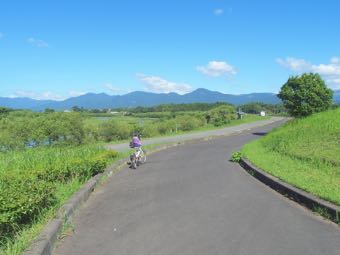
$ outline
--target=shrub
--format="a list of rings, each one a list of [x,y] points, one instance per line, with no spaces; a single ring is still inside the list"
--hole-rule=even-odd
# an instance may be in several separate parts
[[[133,127],[132,125],[127,123],[128,122],[119,122],[115,120],[111,120],[101,123],[101,124],[99,128],[99,133],[101,137],[104,141],[108,142],[116,140],[122,140],[130,138],[131,134],[133,131]]]
[[[112,162],[118,155],[116,151],[109,151],[97,146],[82,146],[80,147],[50,147],[29,149],[18,152],[10,152],[0,154],[0,243],[5,236],[11,236],[16,233],[19,229],[28,224],[44,210],[49,208],[57,203],[56,192],[56,187],[61,183],[67,183],[76,179],[82,182],[99,173],[103,172],[108,163]]]
[[[240,162],[240,161],[242,157],[242,152],[240,151],[236,151],[232,153],[230,161],[235,162]]]
[[[136,130],[140,130],[142,137],[153,137],[159,135],[160,133],[158,129],[157,123],[155,122],[151,123],[148,123],[141,127],[137,128],[136,129]]]
[[[178,125],[178,129],[184,131],[190,131],[201,126],[202,124],[202,123],[199,119],[189,115],[182,115],[178,117],[174,120],[176,121]]]
[[[40,180],[31,175],[17,175],[17,174],[8,172],[7,174],[1,173],[0,190],[0,236],[3,237],[7,234],[11,234],[19,229],[22,225],[29,224],[43,209],[48,207],[55,202],[54,192],[55,188],[53,184]]]
[[[175,120],[171,120],[166,120],[160,121],[156,124],[158,132],[161,134],[171,133],[176,131],[176,125],[178,125]]]
[[[207,123],[211,123],[215,126],[220,126],[229,123],[231,120],[236,119],[236,112],[234,107],[229,105],[223,105],[210,110],[206,115]]]

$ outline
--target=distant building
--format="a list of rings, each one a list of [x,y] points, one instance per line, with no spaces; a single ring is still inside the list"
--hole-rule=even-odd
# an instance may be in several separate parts
[[[245,114],[239,107],[237,112],[236,112],[238,119],[243,119],[243,117]]]

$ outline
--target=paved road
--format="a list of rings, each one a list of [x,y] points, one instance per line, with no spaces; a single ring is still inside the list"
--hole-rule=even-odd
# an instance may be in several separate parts
[[[136,170],[125,169],[117,174],[105,185],[97,189],[75,218],[75,232],[65,238],[55,250],[55,255],[79,254],[84,255],[90,254],[103,255],[113,254],[126,255],[136,254],[141,255],[179,255],[219,255],[279,255],[283,254],[292,255],[340,255],[340,228],[332,223],[325,221],[275,192],[252,177],[237,165],[228,161],[229,155],[245,143],[268,131],[278,124],[273,124],[248,131],[213,140],[195,142],[150,155],[148,162]]]
[[[162,143],[172,143],[191,140],[204,138],[206,137],[215,136],[228,135],[237,132],[257,127],[261,126],[282,120],[288,118],[276,117],[271,117],[273,118],[254,122],[242,124],[241,125],[222,128],[221,129],[204,131],[197,132],[185,134],[173,136],[144,139],[143,140],[143,145],[155,144]],[[129,149],[128,143],[124,142],[126,143],[108,145],[108,148],[113,149],[117,151],[121,151]]]

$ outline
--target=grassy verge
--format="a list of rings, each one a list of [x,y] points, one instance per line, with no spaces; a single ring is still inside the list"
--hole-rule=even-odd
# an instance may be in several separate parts
[[[257,166],[267,172],[292,185],[338,205],[340,205],[340,109],[332,111],[316,114],[307,118],[298,120],[294,120],[275,130],[266,136],[260,139],[245,145],[242,151],[243,155]]]
[[[43,148],[12,152],[0,154],[0,254],[20,254],[31,242],[39,233],[48,220],[53,218],[58,208],[78,190],[81,186],[85,182],[94,175],[103,171],[106,165],[114,161],[117,156],[116,152],[110,152],[98,146],[79,146],[81,147]]]

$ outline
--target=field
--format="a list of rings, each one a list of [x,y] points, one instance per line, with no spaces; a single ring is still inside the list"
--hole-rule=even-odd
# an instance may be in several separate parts
[[[242,151],[243,155],[257,166],[284,181],[324,199],[340,205],[340,108],[331,111],[315,114],[306,118],[293,120],[260,139],[246,145]]]

